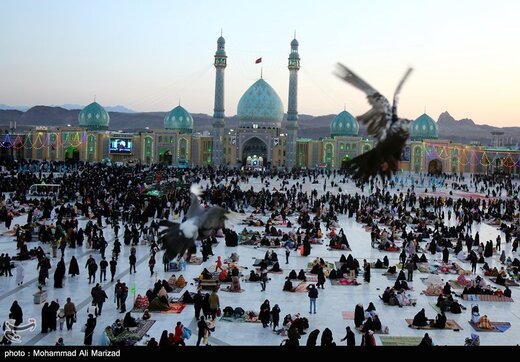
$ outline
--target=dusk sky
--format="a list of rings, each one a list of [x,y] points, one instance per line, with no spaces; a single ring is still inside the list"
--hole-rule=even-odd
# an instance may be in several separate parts
[[[235,115],[239,98],[259,76],[261,66],[265,80],[273,86],[287,108],[288,78],[287,59],[295,30],[300,45],[301,67],[299,74],[299,113],[315,115],[336,114],[345,108],[355,116],[370,108],[364,95],[333,75],[336,62],[342,62],[390,99],[399,79],[409,65],[415,69],[400,96],[400,115],[414,120],[425,111],[436,120],[441,112],[448,111],[456,118],[472,118],[476,123],[500,126],[520,126],[520,20],[520,1],[440,0],[436,1],[330,0],[198,1],[76,0],[1,0],[0,5],[0,104],[17,105],[88,104],[95,98],[102,106],[123,105],[136,111],[168,111],[180,102],[191,113],[213,113],[215,71],[212,62],[222,27],[229,62],[226,71],[226,116]],[[254,63],[260,56],[263,60],[261,64]]]

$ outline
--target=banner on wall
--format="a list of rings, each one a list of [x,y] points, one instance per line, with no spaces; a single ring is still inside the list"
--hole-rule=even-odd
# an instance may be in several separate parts
[[[410,162],[411,151],[411,147],[409,146],[405,146],[403,150],[402,157],[401,156],[401,161],[406,162]]]

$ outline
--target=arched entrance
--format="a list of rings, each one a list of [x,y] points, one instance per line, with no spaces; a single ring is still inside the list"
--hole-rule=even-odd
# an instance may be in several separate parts
[[[268,159],[267,156],[268,153],[266,144],[260,139],[257,137],[253,137],[244,143],[242,154],[242,164],[246,166],[261,167],[266,164]]]
[[[70,146],[65,149],[64,157],[67,164],[74,164],[79,162],[80,155],[78,147]]]
[[[161,150],[161,152],[159,154],[159,163],[168,164],[168,165],[172,164],[172,155],[170,150]]]
[[[428,165],[428,173],[433,174],[438,174],[442,173],[442,164],[441,160],[437,159],[433,159],[435,160],[431,160]]]
[[[341,170],[344,170],[348,168],[348,161],[352,160],[350,159],[352,158],[348,155],[345,155],[341,161]]]

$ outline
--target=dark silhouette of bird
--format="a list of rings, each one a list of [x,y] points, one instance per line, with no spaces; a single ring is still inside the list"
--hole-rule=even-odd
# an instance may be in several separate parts
[[[373,176],[379,175],[384,179],[385,177],[389,178],[393,173],[399,169],[399,164],[405,143],[409,136],[409,128],[410,120],[399,118],[397,114],[397,109],[398,97],[402,87],[413,69],[409,68],[399,83],[395,91],[392,106],[386,98],[366,82],[342,64],[338,63],[336,75],[356,88],[364,92],[367,96],[368,101],[372,108],[362,115],[357,117],[359,121],[367,125],[368,134],[372,136],[376,139],[376,144],[373,149],[356,157],[346,162],[353,179],[362,181],[366,181]]]
[[[214,206],[206,208],[202,207],[198,198],[201,194],[202,190],[195,185],[190,186],[191,199],[191,203],[182,223],[171,222],[167,220],[161,220],[158,225],[168,227],[160,231],[159,236],[159,241],[165,250],[163,257],[163,263],[167,263],[172,260],[177,256],[182,257],[185,252],[195,247],[195,242],[198,238],[201,240],[215,235],[218,229],[225,228],[225,221],[232,213],[219,206]]]

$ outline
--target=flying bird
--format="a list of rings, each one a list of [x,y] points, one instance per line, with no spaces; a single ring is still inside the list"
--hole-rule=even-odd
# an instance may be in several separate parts
[[[372,176],[381,175],[382,178],[389,177],[399,169],[399,164],[405,143],[409,136],[409,126],[410,120],[399,118],[397,114],[397,106],[399,94],[404,83],[412,72],[412,68],[407,69],[403,77],[399,83],[394,93],[393,104],[391,105],[387,99],[371,86],[348,68],[338,62],[336,75],[345,81],[366,94],[368,101],[372,108],[362,115],[357,117],[359,121],[367,125],[367,132],[376,139],[376,144],[373,149],[354,158],[348,161],[347,164],[352,173],[352,178],[357,180],[366,181]]]
[[[167,263],[178,256],[183,256],[185,252],[195,247],[195,242],[198,238],[201,240],[215,235],[218,229],[225,227],[225,222],[231,213],[220,206],[214,206],[207,208],[202,207],[198,197],[202,194],[202,189],[193,184],[190,188],[191,198],[191,203],[189,208],[182,223],[171,222],[166,220],[160,220],[159,226],[166,226],[167,228],[161,231],[159,235],[159,242],[162,242],[165,251],[163,255],[163,263]]]

